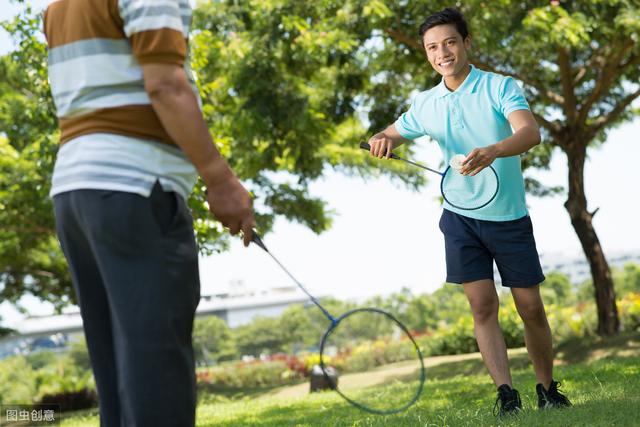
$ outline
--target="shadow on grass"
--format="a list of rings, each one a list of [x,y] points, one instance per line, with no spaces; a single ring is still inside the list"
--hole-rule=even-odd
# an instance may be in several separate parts
[[[270,386],[247,388],[237,388],[223,387],[213,384],[204,384],[202,383],[198,384],[198,395],[208,396],[213,395],[218,396],[222,400],[235,400],[247,398],[257,398],[268,394],[279,388],[294,386],[309,382],[305,378],[304,380],[287,384],[283,386]]]
[[[484,374],[488,374],[482,360],[480,358],[476,359],[471,359],[460,361],[444,363],[427,368],[427,380],[444,380],[459,375],[466,376]],[[510,355],[509,360],[509,365],[512,370],[520,370],[529,368],[531,364],[527,354],[519,354],[517,355]]]
[[[569,364],[595,360],[607,357],[622,357],[627,356],[640,355],[640,332],[626,332],[613,337],[588,337],[572,339],[558,346],[556,352],[556,358]]]

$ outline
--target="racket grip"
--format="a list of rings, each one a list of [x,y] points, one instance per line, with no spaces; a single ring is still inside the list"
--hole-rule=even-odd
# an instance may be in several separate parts
[[[361,149],[369,151],[371,148],[371,146],[366,142],[362,141],[361,143],[360,141],[360,147]],[[392,153],[391,152],[390,158],[395,159],[400,159],[396,154]]]
[[[251,241],[262,249],[266,252],[269,252],[262,240],[260,236],[254,228],[252,231],[252,239]]]

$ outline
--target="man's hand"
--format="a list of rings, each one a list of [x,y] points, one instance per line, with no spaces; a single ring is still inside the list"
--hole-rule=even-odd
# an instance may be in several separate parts
[[[494,144],[489,146],[475,149],[470,152],[463,163],[460,173],[464,175],[474,176],[482,170],[492,164],[498,155],[498,149]]]
[[[380,132],[370,138],[368,142],[370,146],[370,152],[372,156],[376,157],[381,158],[385,157],[390,158],[392,151],[395,147],[394,142],[391,138],[387,137],[384,132]]]
[[[243,231],[245,247],[249,245],[253,236],[254,221],[250,196],[219,153],[214,144],[184,70],[181,66],[173,64],[148,64],[142,66],[146,89],[154,109],[166,130],[195,166],[207,187],[207,196],[211,213],[234,234]]]
[[[249,194],[229,168],[225,176],[218,176],[214,184],[207,186],[207,199],[210,211],[225,227],[228,227],[232,235],[235,235],[242,231],[245,246],[249,245],[253,237],[253,229],[256,225],[253,217],[252,202]]]

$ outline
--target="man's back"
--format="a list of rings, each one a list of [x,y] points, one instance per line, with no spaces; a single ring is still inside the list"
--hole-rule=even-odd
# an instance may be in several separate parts
[[[149,63],[165,63],[181,65],[186,63],[188,34],[191,17],[191,11],[187,0],[160,2],[152,0],[59,0],[52,2],[45,13],[44,27],[49,47],[49,75],[62,133],[61,139],[63,143],[80,136],[95,133],[107,133],[134,137],[174,144],[152,107],[144,86],[141,65]]]

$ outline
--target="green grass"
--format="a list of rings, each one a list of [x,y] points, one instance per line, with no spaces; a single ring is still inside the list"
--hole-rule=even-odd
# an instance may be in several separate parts
[[[535,409],[535,378],[524,351],[517,351],[510,357],[515,387],[519,389],[525,410],[520,416],[498,421],[491,413],[495,397],[494,388],[478,356],[452,361],[438,364],[428,363],[427,374],[428,379],[422,396],[418,403],[403,413],[390,416],[370,415],[348,406],[335,392],[307,394],[304,387],[299,386],[290,393],[286,390],[250,391],[246,396],[232,400],[226,397],[203,396],[197,412],[197,426],[261,426],[265,427],[300,426],[488,426],[496,425],[513,426],[637,426],[640,403],[640,334],[634,333],[608,340],[597,339],[576,341],[559,348],[555,377],[562,382],[562,387],[574,404],[572,408],[541,412]],[[76,415],[61,424],[65,427],[99,425],[94,411]],[[389,399],[402,391],[402,385],[385,387]]]

